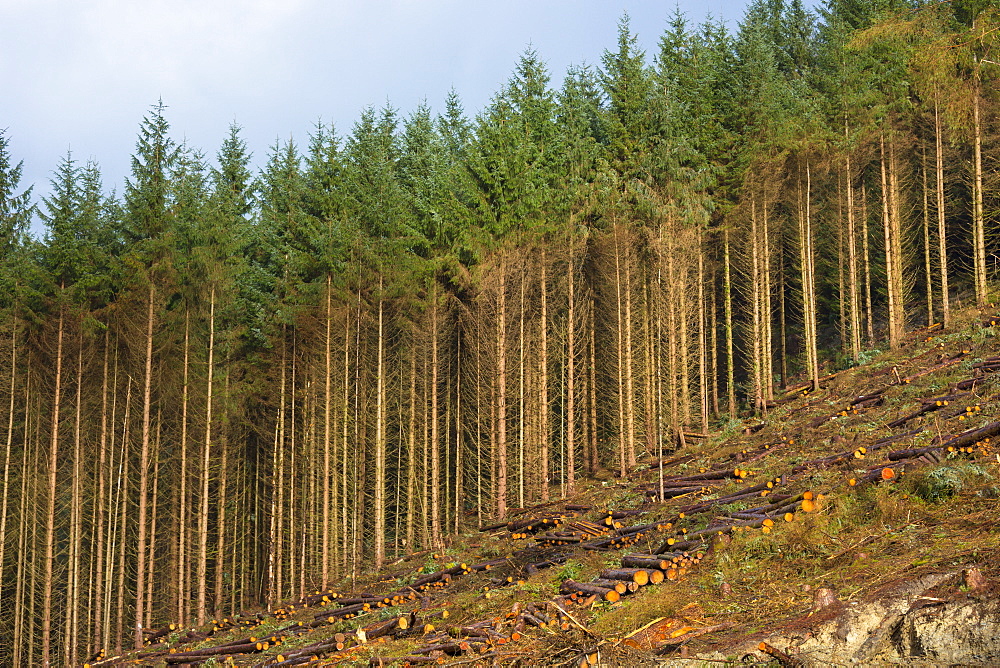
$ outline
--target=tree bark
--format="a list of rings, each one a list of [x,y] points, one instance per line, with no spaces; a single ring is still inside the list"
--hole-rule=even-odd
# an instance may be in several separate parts
[[[197,624],[204,624],[207,618],[207,575],[210,465],[212,438],[212,424],[215,328],[215,290],[213,286],[210,293],[209,338],[206,386],[206,421],[202,452],[201,472],[200,510],[198,528],[198,555],[196,579],[198,583],[197,602]]]
[[[380,275],[379,283],[377,354],[376,391],[375,468],[374,506],[375,514],[374,539],[374,564],[376,569],[381,568],[385,560],[385,541],[386,525],[385,502],[385,474],[386,454],[384,414],[385,409],[384,352],[384,311],[382,293],[383,279]]]
[[[942,310],[942,322],[945,329],[950,325],[950,310],[948,260],[947,253],[946,216],[944,180],[942,128],[940,117],[937,92],[935,89],[934,115],[935,127],[935,159],[937,216],[938,256]]]
[[[724,228],[723,233],[724,257],[724,280],[723,285],[725,320],[725,333],[727,357],[726,363],[728,411],[729,417],[734,420],[737,416],[735,386],[735,367],[734,352],[731,268],[729,230]]]
[[[51,665],[51,641],[54,567],[55,515],[57,492],[59,453],[59,436],[63,351],[64,327],[64,307],[60,304],[57,335],[56,362],[54,382],[49,457],[47,471],[48,475],[45,523],[45,546],[43,562],[42,625],[41,631],[42,649],[42,665],[47,666]],[[61,286],[62,294],[65,288]]]

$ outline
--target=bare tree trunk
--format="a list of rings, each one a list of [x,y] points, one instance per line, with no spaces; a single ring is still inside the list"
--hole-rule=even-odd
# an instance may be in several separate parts
[[[762,280],[763,284],[762,297],[762,341],[763,345],[762,376],[765,402],[774,400],[773,381],[773,367],[772,318],[773,309],[772,298],[772,283],[770,229],[769,207],[766,196],[761,206],[762,248]]]
[[[374,505],[375,513],[374,540],[374,553],[375,569],[381,568],[385,560],[385,538],[386,528],[385,505],[385,430],[384,419],[385,405],[384,356],[384,313],[382,293],[383,279],[380,275],[379,286],[377,352],[376,399],[375,470]]]
[[[4,457],[3,489],[2,504],[0,508],[0,573],[5,573],[6,557],[8,510],[10,495],[10,476],[14,426],[15,422],[17,367],[17,318],[11,314],[10,396]],[[27,475],[22,466],[22,477]]]
[[[431,334],[431,387],[430,391],[431,403],[431,480],[431,539],[435,547],[442,546],[441,507],[440,493],[441,479],[441,464],[439,414],[439,359],[438,344],[439,340],[438,321],[438,308],[437,277],[432,275]]]
[[[590,428],[588,436],[590,443],[590,473],[596,473],[601,461],[597,451],[597,346],[595,342],[597,328],[594,322],[595,314],[594,299],[590,299],[590,316],[587,324],[590,331],[590,380],[589,384],[590,396]]]
[[[55,511],[57,492],[57,480],[61,393],[64,331],[64,307],[60,306],[57,337],[56,362],[53,396],[51,434],[48,468],[48,484],[46,500],[45,541],[43,587],[42,601],[43,613],[41,634],[42,638],[42,662],[45,667],[51,665],[51,638],[53,591],[54,548],[55,532]],[[64,293],[64,285],[60,290]]]
[[[805,329],[804,334],[804,341],[806,348],[807,367],[812,388],[818,389],[819,377],[817,349],[817,340],[814,270],[814,255],[812,245],[811,220],[811,172],[810,163],[806,159],[806,181],[804,194],[800,188],[800,203],[799,226],[804,318]]]
[[[567,278],[568,297],[567,311],[567,356],[566,360],[567,376],[566,433],[566,495],[574,494],[576,465],[576,427],[576,322],[574,235],[571,224],[569,243]]]
[[[502,519],[506,518],[507,508],[507,449],[506,366],[506,275],[505,260],[501,260],[500,269],[499,302],[497,334],[497,442],[496,446],[497,454],[496,496],[497,510],[497,518]]]
[[[351,335],[350,314],[345,314],[344,351],[341,446],[342,458],[340,465],[340,506],[336,505],[338,493],[335,485],[333,496],[333,508],[340,508],[340,540],[335,542],[335,548],[339,554],[340,573],[346,568],[349,551],[348,546],[348,482],[350,391],[350,343]],[[360,306],[361,296],[359,291],[358,300],[358,309],[359,315],[358,328],[360,331]]]
[[[462,339],[460,334],[456,342],[455,394],[454,428],[455,432],[455,466],[454,504],[453,533],[458,534],[461,527],[461,513],[464,502],[464,459],[463,455],[464,445],[462,415],[462,404],[461,400],[463,395],[462,380]]]
[[[162,419],[161,412],[158,408],[156,434],[151,449],[151,459],[153,463],[153,470],[150,515],[150,525],[148,547],[146,581],[149,592],[155,591],[155,542],[157,524],[159,469],[159,456]],[[154,602],[152,594],[146,597],[145,609],[137,612],[137,616],[142,616],[144,627],[149,628],[152,624],[152,615]]]
[[[625,377],[626,410],[628,430],[627,464],[630,470],[635,468],[636,462],[636,449],[634,385],[633,317],[632,310],[632,285],[631,262],[625,262],[625,359],[626,364]],[[685,388],[685,402],[687,399],[687,389]],[[686,315],[682,309],[682,318]]]
[[[415,516],[416,496],[415,491],[416,477],[416,405],[417,401],[416,382],[417,371],[416,362],[416,348],[415,343],[411,349],[410,373],[409,408],[409,418],[407,440],[408,457],[407,474],[406,540],[405,545],[410,552],[414,551],[415,529]]]
[[[938,255],[940,279],[940,287],[942,303],[942,322],[944,327],[948,327],[950,323],[949,279],[947,249],[945,199],[942,130],[937,95],[935,90],[934,118],[935,122],[935,158],[938,231]]]
[[[143,391],[142,435],[140,444],[139,479],[138,533],[135,612],[134,647],[138,649],[143,646],[142,615],[145,605],[146,572],[146,538],[149,454],[151,431],[151,403],[154,307],[155,290],[151,282],[149,286],[147,320],[145,369]]]
[[[625,363],[624,320],[622,298],[622,277],[620,256],[621,254],[618,227],[615,223],[614,233],[615,237],[615,262],[616,298],[617,330],[616,334],[617,352],[618,400],[618,423],[619,431],[618,438],[619,476],[624,478],[627,470],[627,442],[628,433],[626,412]]]
[[[131,428],[130,416],[132,403],[132,377],[128,376],[126,402],[121,441],[121,457],[119,467],[119,483],[117,541],[118,552],[117,573],[117,590],[116,594],[117,606],[115,641],[115,652],[121,653],[125,631],[126,568],[127,564],[127,542],[125,535],[128,527],[129,507],[128,499],[129,495],[130,461],[129,451]]]
[[[540,397],[539,404],[541,459],[541,499],[549,500],[550,458],[549,385],[548,368],[548,301],[547,278],[547,260],[544,248],[541,254],[541,305],[540,330]],[[571,230],[570,235],[570,251],[569,284],[573,285],[573,238]],[[572,323],[572,314],[568,319]]]
[[[525,410],[526,406],[525,383],[525,322],[526,318],[525,303],[525,290],[527,279],[527,267],[522,267],[520,278],[520,292],[518,318],[518,418],[518,503],[519,507],[525,507],[525,454],[526,420]]]
[[[874,315],[872,301],[872,292],[871,269],[869,247],[868,213],[867,202],[867,190],[862,183],[861,193],[862,201],[862,232],[863,254],[865,288],[866,320],[866,331],[869,346],[874,345],[875,338],[874,333]]]
[[[977,305],[981,308],[985,307],[987,300],[987,286],[986,255],[983,192],[982,139],[982,129],[980,107],[980,100],[981,76],[979,63],[977,61],[974,73],[974,83],[972,89],[973,130],[974,135],[973,176],[973,239],[975,282]]]
[[[219,473],[218,511],[217,532],[218,537],[216,546],[215,571],[214,612],[217,616],[222,614],[223,604],[223,575],[226,544],[229,469],[228,454],[228,433],[224,428],[220,446],[221,457]],[[229,425],[229,387],[230,377],[226,370],[223,400],[223,425]],[[228,352],[227,354],[224,369],[228,369]],[[214,370],[210,364],[208,372],[214,374]],[[230,592],[231,599],[236,597]]]
[[[934,315],[933,284],[932,263],[931,259],[932,255],[930,231],[929,196],[927,165],[926,146],[922,144],[921,149],[922,200],[922,228],[924,244],[924,264],[926,284],[925,290],[926,294],[927,321],[928,327],[935,323]]]
[[[332,397],[331,392],[332,370],[331,338],[332,316],[332,274],[328,272],[326,282],[326,311],[325,334],[324,401],[323,405],[324,419],[322,485],[322,563],[321,568],[322,588],[326,589],[329,585],[330,579],[330,537],[331,515],[331,418]]]
[[[189,536],[187,512],[188,508],[188,497],[187,484],[189,475],[188,468],[188,424],[189,390],[190,312],[190,307],[185,307],[185,321],[182,384],[179,488],[177,550],[177,570],[176,617],[180,625],[186,624],[188,602],[190,595],[187,578],[188,557],[187,550]]]
[[[728,228],[723,230],[724,248],[724,280],[723,285],[725,320],[725,332],[727,355],[727,392],[729,417],[734,420],[737,416],[735,386],[735,368],[734,353],[731,267],[729,233]]]
[[[750,237],[751,259],[750,283],[751,293],[752,327],[752,382],[754,395],[753,400],[754,409],[759,412],[763,411],[765,403],[763,389],[763,379],[762,360],[763,356],[761,300],[760,293],[762,286],[760,267],[759,250],[760,244],[755,197],[751,194],[751,228]],[[808,315],[805,319],[808,327]]]
[[[846,214],[847,224],[846,245],[848,257],[848,274],[847,287],[849,294],[850,329],[850,350],[852,359],[857,360],[860,354],[861,348],[859,293],[857,282],[858,273],[857,264],[856,232],[853,175],[849,147],[845,155],[846,164],[845,173],[846,189]],[[848,136],[848,129],[845,121],[845,136]]]
[[[79,616],[82,605],[80,580],[81,572],[81,554],[83,546],[82,533],[82,480],[83,476],[82,423],[83,348],[84,348],[82,325],[79,332],[77,364],[74,430],[73,466],[70,521],[70,535],[67,596],[67,603],[63,644],[64,648],[63,657],[67,665],[76,663],[79,650]],[[0,552],[4,543],[0,540]]]
[[[880,148],[879,161],[882,179],[882,223],[885,245],[886,298],[888,302],[889,344],[890,348],[898,348],[902,342],[903,324],[902,264],[903,260],[900,238],[899,208],[896,196],[897,182],[895,156],[891,141],[887,155],[884,134],[879,141]]]
[[[212,425],[215,321],[214,317],[215,301],[215,290],[213,286],[210,293],[209,339],[206,387],[206,423],[202,450],[200,508],[198,531],[198,555],[196,579],[198,583],[197,604],[197,624],[204,624],[207,617],[207,589],[208,533],[210,465],[212,438]]]

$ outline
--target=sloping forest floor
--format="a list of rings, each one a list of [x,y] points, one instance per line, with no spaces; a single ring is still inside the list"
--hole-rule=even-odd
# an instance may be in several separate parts
[[[963,665],[1000,665],[1000,325],[1000,311],[967,313],[948,330],[929,328],[910,333],[903,348],[873,356],[868,363],[826,377],[816,392],[802,385],[779,396],[764,417],[733,424],[662,459],[642,463],[626,479],[584,480],[572,498],[511,512],[508,522],[451,538],[443,553],[411,555],[375,574],[269,611],[256,611],[199,628],[150,630],[147,648],[116,657],[97,656],[88,664],[288,666],[295,665],[680,665]]]

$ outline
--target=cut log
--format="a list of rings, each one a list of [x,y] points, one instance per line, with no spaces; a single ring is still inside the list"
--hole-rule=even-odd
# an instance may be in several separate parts
[[[634,585],[634,583],[629,583],[619,580],[614,580],[596,579],[587,584],[589,584],[600,587],[615,590],[620,596],[630,592],[628,586],[630,584]]]
[[[672,566],[671,562],[667,559],[660,555],[648,554],[630,554],[622,557],[621,561],[623,568],[644,569],[649,569],[663,571]]]
[[[610,580],[620,580],[630,582],[634,582],[640,586],[662,582],[663,575],[661,570],[649,568],[622,568],[620,569],[608,569],[600,571],[600,578]]]
[[[577,582],[573,580],[567,579],[562,584],[560,590],[565,593],[573,592],[577,592],[590,595],[591,594],[596,595],[604,600],[611,602],[617,602],[620,598],[620,594],[614,589],[610,589],[589,584]]]
[[[268,648],[268,643],[264,642],[258,642],[256,643],[249,643],[242,645],[229,645],[164,655],[162,659],[168,664],[188,663],[213,656],[245,654],[260,652]]]

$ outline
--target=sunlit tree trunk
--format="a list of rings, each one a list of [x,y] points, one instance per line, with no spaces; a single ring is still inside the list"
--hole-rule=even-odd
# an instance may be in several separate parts
[[[929,197],[929,188],[927,166],[926,146],[922,145],[921,149],[922,221],[924,260],[927,321],[928,327],[935,323],[934,315],[933,283],[932,262],[932,254],[930,228]]]
[[[942,322],[945,328],[950,324],[950,312],[949,279],[947,249],[946,222],[942,129],[937,94],[935,90],[934,118],[935,124],[935,144],[936,202],[938,246],[938,256],[941,298],[942,302]]]
[[[435,547],[442,545],[441,506],[440,492],[441,482],[441,453],[440,430],[439,381],[439,340],[437,279],[434,275],[432,291],[431,318],[431,386],[430,390],[431,408],[430,426],[431,436],[430,446],[431,450],[431,539]]]
[[[496,491],[497,517],[501,519],[505,519],[507,512],[507,418],[506,395],[507,390],[506,353],[507,340],[506,327],[506,281],[505,261],[501,260],[499,271],[499,306],[497,318],[497,381],[496,385],[497,397],[496,407],[497,413],[497,431],[496,454],[497,458]]]
[[[321,534],[322,545],[321,570],[322,588],[327,589],[330,581],[330,538],[332,501],[331,496],[331,411],[333,400],[331,392],[332,372],[332,339],[331,335],[332,321],[332,274],[328,273],[326,279],[326,300],[324,355],[324,400],[323,404],[324,420],[322,482],[322,522]]]
[[[198,554],[196,578],[198,583],[197,602],[197,624],[204,624],[207,617],[207,575],[210,464],[212,437],[215,326],[215,287],[210,291],[210,305],[208,355],[206,374],[206,419],[202,451],[201,472],[200,510],[198,528]]]
[[[845,156],[846,215],[847,227],[846,237],[847,263],[847,286],[850,318],[849,327],[850,332],[849,347],[852,359],[858,360],[861,349],[860,313],[858,282],[857,253],[853,171],[850,154],[848,150]],[[849,133],[845,122],[845,137]]]
[[[81,326],[78,339],[78,343],[73,450],[73,462],[70,521],[68,579],[66,596],[67,602],[63,643],[63,657],[67,665],[76,663],[79,650],[79,617],[83,603],[81,595],[81,552],[83,548],[82,527],[82,510],[84,501],[82,491],[83,466],[82,431],[82,413],[83,360],[84,346],[83,331]],[[5,544],[0,540],[0,552]]]
[[[728,412],[730,418],[736,418],[735,369],[733,331],[732,287],[731,274],[731,265],[729,232],[728,228],[723,230],[724,262],[723,268],[724,274],[723,289],[725,320],[725,332],[727,359],[726,363]]]
[[[146,582],[146,540],[147,504],[151,433],[151,408],[154,308],[155,288],[150,284],[148,294],[145,367],[143,387],[143,403],[142,430],[140,446],[139,473],[138,541],[137,552],[134,648],[141,648],[143,644],[142,621],[142,612],[145,608]]]
[[[57,335],[50,443],[49,456],[47,471],[48,475],[45,522],[45,544],[43,562],[42,623],[41,633],[42,647],[42,662],[45,667],[51,665],[52,605],[53,601],[55,524],[56,520],[55,513],[57,494],[57,477],[59,458],[59,437],[64,329],[64,307],[60,306]]]
[[[541,289],[540,344],[540,372],[539,405],[541,460],[541,500],[549,500],[550,457],[549,385],[548,364],[548,302],[547,261],[544,248],[541,255],[541,275],[540,279]],[[571,231],[570,238],[568,279],[572,295],[574,270],[573,265],[573,237]],[[571,314],[568,322],[573,323]],[[568,414],[572,417],[572,409]]]
[[[385,476],[386,452],[384,415],[385,410],[384,351],[384,312],[382,295],[383,280],[380,275],[379,284],[377,352],[376,391],[375,477],[374,500],[375,519],[374,534],[374,551],[375,569],[381,568],[385,559],[385,539],[386,527],[385,504]]]
[[[8,513],[9,501],[11,497],[10,490],[10,478],[16,404],[18,349],[17,333],[17,320],[12,314],[11,319],[10,389],[10,398],[8,408],[7,430],[4,453],[3,484],[2,506],[0,506],[0,573],[5,573],[7,547]],[[27,473],[22,470],[22,478]]]
[[[972,210],[975,283],[977,304],[981,309],[987,304],[987,286],[986,255],[983,190],[982,139],[980,66],[977,61],[974,73],[974,82],[972,88],[973,148],[973,212]]]
[[[190,309],[186,307],[184,337],[181,410],[180,462],[177,519],[178,530],[177,541],[177,564],[176,617],[179,624],[186,624],[187,610],[190,594],[187,581],[188,559],[187,547],[190,536],[187,524],[188,498],[187,486],[189,474],[188,469],[188,421],[189,399],[190,339]]]
[[[618,405],[618,441],[619,477],[625,477],[627,469],[628,430],[626,411],[625,360],[624,319],[622,293],[622,284],[621,253],[618,227],[616,224],[614,233],[615,237],[615,278],[616,300],[617,329],[616,336],[617,349]]]
[[[566,391],[566,449],[567,455],[565,465],[566,492],[568,496],[574,493],[576,472],[576,348],[576,316],[574,237],[572,228],[569,233],[568,267],[567,272],[567,315],[566,330],[567,344],[566,367],[567,386]]]

